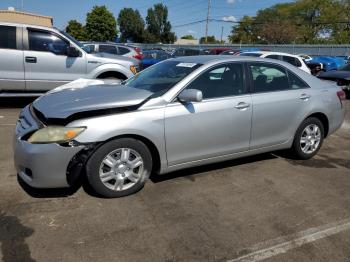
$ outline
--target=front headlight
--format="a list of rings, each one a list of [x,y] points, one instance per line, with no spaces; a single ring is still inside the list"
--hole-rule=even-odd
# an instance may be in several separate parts
[[[34,133],[32,134],[28,140],[29,143],[45,143],[62,142],[66,142],[71,140],[76,137],[86,129],[82,127],[66,127],[54,126],[50,126],[38,130]]]

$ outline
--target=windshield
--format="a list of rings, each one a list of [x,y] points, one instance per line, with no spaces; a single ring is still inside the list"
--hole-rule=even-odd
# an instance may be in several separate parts
[[[85,46],[77,40],[72,36],[66,32],[61,30],[60,29],[60,33],[61,33],[70,40],[85,51],[85,52],[90,53],[92,52],[91,48]]]
[[[133,88],[143,89],[154,93],[153,97],[157,97],[162,95],[183,79],[192,72],[201,66],[202,64],[182,62],[178,61],[169,60],[164,62],[157,64],[143,71],[131,78],[122,83]]]

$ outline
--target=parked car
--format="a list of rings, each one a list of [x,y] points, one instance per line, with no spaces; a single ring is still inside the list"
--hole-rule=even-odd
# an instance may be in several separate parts
[[[212,48],[203,50],[205,54],[212,55],[218,55],[222,53],[223,52],[233,50],[230,48],[220,47],[222,48]]]
[[[157,63],[159,63],[159,62],[173,57],[173,56],[166,52],[162,50],[144,50],[143,53],[143,58],[141,62],[142,64],[142,68],[144,69]]]
[[[323,65],[323,70],[321,71],[328,71],[337,70],[338,68],[337,62],[334,59],[330,57],[322,56],[313,56],[309,62],[320,63],[324,64]]]
[[[90,52],[93,53],[107,53],[115,55],[119,55],[123,56],[137,59],[142,60],[143,56],[142,51],[140,48],[136,47],[119,44],[118,44],[111,42],[81,42],[83,43],[85,47],[89,48]]]
[[[120,85],[89,85],[82,88],[60,88],[40,97],[21,111],[15,130],[14,147],[15,166],[20,178],[32,187],[45,188],[68,187],[81,175],[85,175],[95,191],[106,197],[119,197],[134,193],[141,189],[151,173],[160,175],[180,169],[282,149],[290,149],[299,159],[308,159],[314,156],[321,147],[324,138],[336,131],[341,125],[345,117],[344,94],[340,87],[318,79],[283,61],[250,57],[204,56],[194,56],[168,59],[144,70]]]
[[[350,98],[350,64],[347,64],[341,68],[340,69],[326,72],[322,72],[317,76],[321,79],[334,81],[340,86],[341,86],[346,94],[347,98]]]
[[[203,55],[205,54],[203,50],[199,49],[185,48],[179,48],[178,50],[177,48],[173,54],[174,57],[189,56]]]
[[[243,48],[239,49],[231,49],[223,52],[219,55],[239,55],[246,52],[250,52],[263,51],[269,51],[267,50],[262,50],[258,48]]]
[[[257,57],[274,59],[284,61],[295,66],[304,71],[310,74],[311,74],[311,71],[302,58],[296,55],[292,55],[292,54],[277,52],[263,51],[259,51],[257,52],[243,52],[239,54],[242,56],[246,56]]]
[[[140,63],[138,60],[125,57],[109,55],[110,54],[89,54],[79,42],[66,33],[53,28],[39,26],[8,23],[0,23],[0,96],[16,96],[25,92],[25,95],[38,95],[38,93],[46,91],[79,78],[113,78],[124,80],[132,76],[138,72]]]

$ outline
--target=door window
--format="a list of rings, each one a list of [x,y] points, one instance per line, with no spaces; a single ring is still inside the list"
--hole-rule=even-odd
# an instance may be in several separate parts
[[[259,63],[250,64],[250,68],[253,79],[254,92],[269,92],[283,90],[289,90],[289,83],[287,74],[285,69],[279,66],[271,64]]]
[[[309,85],[307,84],[296,75],[293,73],[289,71],[288,70],[288,75],[291,89],[298,89],[309,88]]]
[[[278,55],[269,55],[267,56],[266,57],[266,58],[278,60],[280,60],[280,56]]]
[[[36,51],[51,52],[57,55],[66,55],[67,51],[68,43],[62,39],[55,35],[49,32],[43,31],[36,31],[30,30],[28,31],[29,37],[29,50]]]
[[[244,79],[243,68],[242,64],[235,63],[231,64],[221,65],[210,69],[203,73],[187,86],[186,89],[196,89],[202,91],[203,95],[203,99],[209,99],[214,98],[231,96],[244,94],[245,92]]]
[[[7,49],[16,49],[16,27],[8,26],[0,26],[0,48]]]
[[[282,56],[282,60],[297,67],[301,67],[302,65],[301,63],[297,58],[289,56]]]
[[[117,50],[116,46],[110,45],[99,45],[99,52],[103,52],[117,55],[118,54],[118,50]]]

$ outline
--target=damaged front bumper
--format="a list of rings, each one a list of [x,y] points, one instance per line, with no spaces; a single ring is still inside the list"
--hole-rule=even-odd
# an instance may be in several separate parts
[[[61,145],[56,143],[40,144],[32,144],[27,142],[25,138],[29,134],[42,127],[40,122],[31,111],[29,105],[22,110],[16,125],[13,147],[14,147],[14,159],[15,167],[20,178],[30,186],[38,188],[53,188],[68,187],[70,183],[67,181],[68,167],[77,154],[87,146],[79,144],[75,146],[69,145]]]

